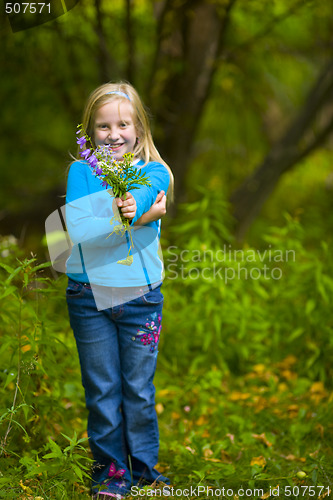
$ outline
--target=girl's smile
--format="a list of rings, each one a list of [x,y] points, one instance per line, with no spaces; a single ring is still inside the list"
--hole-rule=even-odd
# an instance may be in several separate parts
[[[115,159],[118,160],[126,153],[133,152],[137,139],[136,129],[133,120],[133,111],[132,104],[127,101],[121,101],[118,99],[104,105],[98,109],[95,115],[94,132],[94,141],[96,146],[103,145],[110,145],[115,155]]]

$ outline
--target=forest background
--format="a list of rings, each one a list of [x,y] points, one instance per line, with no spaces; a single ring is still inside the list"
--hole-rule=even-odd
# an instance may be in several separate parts
[[[163,157],[172,167],[176,181],[176,202],[167,209],[162,239],[166,276],[164,284],[165,308],[156,384],[156,397],[161,433],[160,469],[168,474],[177,488],[205,486],[222,498],[239,498],[243,487],[251,498],[273,498],[277,487],[282,498],[324,498],[333,495],[332,443],[332,302],[333,290],[331,246],[333,171],[333,6],[331,1],[243,0],[81,0],[77,2],[53,1],[54,19],[20,16],[14,12],[1,20],[1,147],[3,163],[0,174],[1,304],[0,498],[89,498],[89,454],[85,431],[85,413],[78,361],[65,307],[66,278],[49,267],[44,232],[45,219],[63,204],[67,167],[75,150],[75,133],[85,99],[98,84],[121,79],[133,82],[150,111],[155,141]]]

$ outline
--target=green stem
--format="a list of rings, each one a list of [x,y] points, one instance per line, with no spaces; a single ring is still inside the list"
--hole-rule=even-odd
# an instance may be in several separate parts
[[[0,457],[5,450],[6,445],[9,434],[12,428],[12,424],[14,412],[16,405],[19,388],[21,368],[21,350],[22,344],[21,346],[22,340],[22,303],[23,299],[22,294],[20,294],[19,301],[19,314],[18,337],[18,362],[17,375],[15,391],[8,426],[2,443]]]

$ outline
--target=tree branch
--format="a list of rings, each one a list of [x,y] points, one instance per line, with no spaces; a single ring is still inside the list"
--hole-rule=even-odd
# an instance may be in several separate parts
[[[204,106],[210,93],[213,78],[217,68],[217,58],[225,42],[226,31],[229,25],[232,9],[238,0],[228,0],[223,11],[217,3],[209,0],[188,0],[181,2],[166,0],[162,6],[159,15],[159,21],[162,31],[159,36],[159,48],[155,55],[154,70],[149,83],[152,88],[152,108],[156,115],[156,120],[159,127],[157,138],[158,146],[162,154],[172,166],[176,180],[176,196],[183,192],[186,169],[191,157],[191,151]],[[154,95],[160,95],[158,100],[154,99]],[[161,75],[157,74],[161,68]],[[164,68],[169,68],[166,73]]]
[[[285,12],[275,17],[261,30],[253,36],[249,38],[243,42],[235,46],[225,53],[220,55],[223,60],[228,60],[232,58],[233,54],[238,51],[243,50],[248,48],[258,41],[266,36],[274,29],[276,25],[280,23],[295,13],[300,8],[309,3],[313,3],[315,0],[298,0]]]
[[[278,182],[282,174],[289,170],[308,154],[323,144],[333,129],[333,111],[329,109],[330,115],[325,124],[320,124],[320,130],[313,140],[309,140],[306,136],[320,111],[327,110],[329,105],[333,104],[333,58],[319,76],[308,95],[305,104],[280,140],[270,151],[262,163],[243,183],[232,195],[230,199],[234,207],[234,215],[238,221],[237,232],[237,238],[242,239],[252,221],[259,212]]]

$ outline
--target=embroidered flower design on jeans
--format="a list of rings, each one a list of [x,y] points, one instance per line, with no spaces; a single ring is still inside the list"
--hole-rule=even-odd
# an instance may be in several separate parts
[[[158,343],[161,330],[162,327],[161,322],[161,315],[158,315],[156,323],[153,319],[151,322],[148,318],[144,326],[144,329],[137,329],[137,338],[145,345],[150,345],[150,351],[153,352],[155,351]]]
[[[117,470],[114,463],[111,463],[108,474],[108,479],[103,482],[108,486],[113,485],[120,488],[126,486],[126,482],[122,479],[124,474],[126,473],[125,469],[119,469]],[[120,479],[120,481],[112,481],[115,479]]]
[[[125,469],[121,469],[117,470],[114,463],[111,463],[108,474],[108,477],[117,478],[121,478],[125,473]]]

